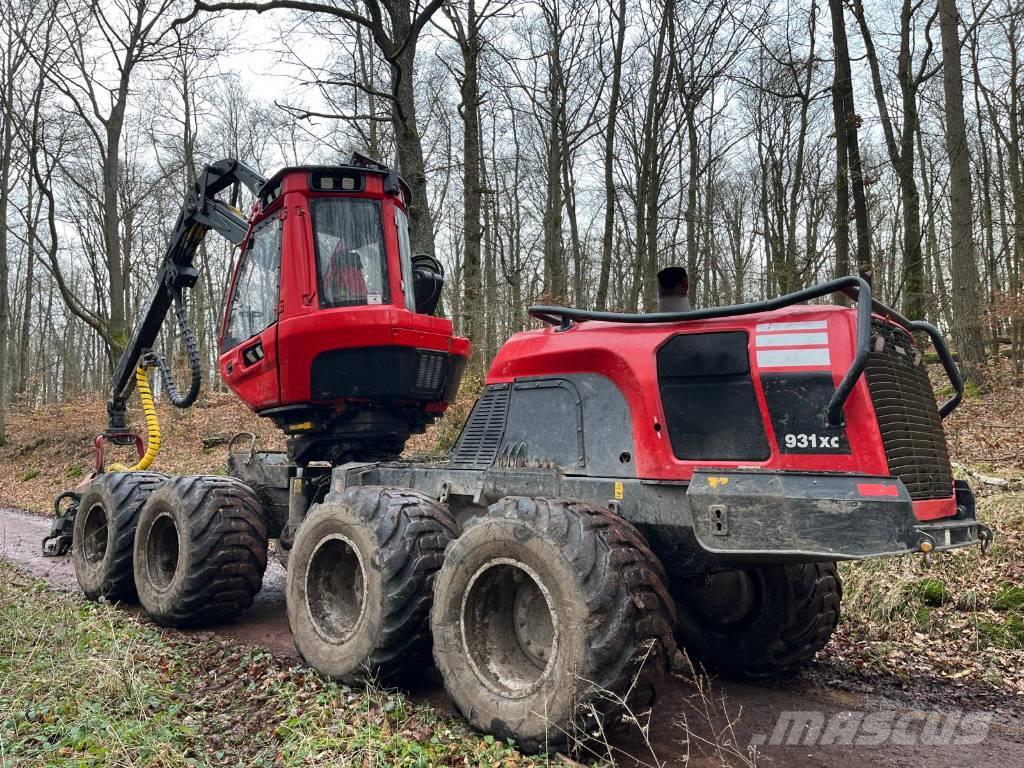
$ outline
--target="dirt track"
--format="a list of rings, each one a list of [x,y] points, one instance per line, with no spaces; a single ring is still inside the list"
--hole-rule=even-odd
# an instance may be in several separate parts
[[[873,730],[864,725],[854,746],[806,746],[795,736],[793,746],[758,746],[757,765],[787,767],[828,765],[837,768],[875,766],[925,766],[932,768],[971,766],[1024,766],[1024,701],[972,683],[953,689],[946,682],[925,678],[904,689],[902,681],[884,676],[865,676],[864,672],[838,665],[818,664],[797,678],[780,684],[757,686],[731,682],[713,682],[708,701],[717,714],[707,717],[693,681],[680,677],[674,678],[662,698],[650,726],[649,739],[658,760],[665,765],[685,765],[704,766],[721,765],[713,749],[700,741],[723,743],[733,737],[744,755],[753,735],[774,733],[781,712],[803,712],[832,726],[857,720],[865,713],[883,723],[904,722],[906,737],[889,738],[880,746],[870,746]],[[0,508],[0,557],[62,588],[78,589],[70,558],[45,559],[40,554],[40,542],[49,528],[50,519],[14,510]],[[237,622],[211,629],[245,643],[263,646],[282,657],[297,658],[285,615],[284,572],[275,561],[269,567],[256,605]],[[922,745],[928,712],[940,727],[951,723],[947,716],[992,714],[987,736],[977,744]],[[635,729],[616,740],[614,746],[635,759],[620,759],[623,765],[655,765],[645,740]],[[410,694],[450,712],[454,710],[436,677],[431,677]],[[685,732],[679,723],[684,717],[692,734],[688,748],[682,741]],[[734,737],[712,735],[723,731],[729,720],[735,721]],[[735,755],[725,758],[730,765],[742,764]],[[728,717],[722,714],[723,700]],[[974,731],[965,724],[962,731]]]

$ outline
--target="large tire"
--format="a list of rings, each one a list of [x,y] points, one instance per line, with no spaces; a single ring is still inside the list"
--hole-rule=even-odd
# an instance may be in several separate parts
[[[291,551],[290,547],[283,546],[280,538],[275,540],[275,551],[278,562],[283,570],[287,571],[289,559]]]
[[[676,585],[678,640],[693,661],[731,677],[764,678],[789,673],[808,661],[827,644],[839,621],[842,586],[835,562],[819,562],[793,565],[770,565],[725,571],[706,578]]]
[[[135,580],[140,602],[149,616],[159,624],[176,627],[228,621],[250,606],[261,587],[267,561],[267,532],[259,502],[249,487],[234,478],[218,476],[186,476],[169,479],[150,496],[140,515],[135,545]]]
[[[139,513],[149,495],[166,479],[165,475],[147,472],[114,472],[98,475],[89,485],[81,496],[75,518],[71,551],[76,577],[84,594],[91,600],[128,600],[135,597],[133,566],[133,548]]]
[[[652,704],[676,649],[673,637],[674,611],[661,565],[635,527],[608,510],[585,503],[510,496],[491,506],[486,515],[467,521],[464,534],[450,547],[436,584],[432,621],[435,660],[451,699],[474,727],[514,741],[526,752],[555,751],[619,724],[627,707],[637,715]]]
[[[397,680],[410,670],[420,673],[430,660],[431,643],[428,622],[435,576],[443,561],[445,548],[459,535],[459,527],[448,511],[434,500],[416,491],[366,486],[328,494],[324,501],[313,506],[300,526],[288,556],[287,603],[289,622],[297,649],[306,663],[329,677],[352,684],[366,679]]]

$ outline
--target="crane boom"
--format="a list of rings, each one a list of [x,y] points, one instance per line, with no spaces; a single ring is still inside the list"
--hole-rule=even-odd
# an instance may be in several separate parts
[[[157,275],[153,292],[131,337],[121,355],[113,373],[107,406],[108,414],[107,432],[112,435],[124,433],[127,428],[126,403],[134,387],[136,368],[155,343],[161,326],[170,309],[174,306],[179,324],[187,338],[191,337],[182,300],[182,289],[194,287],[198,274],[193,265],[196,250],[208,231],[214,230],[236,245],[244,240],[247,230],[247,220],[240,211],[215,197],[220,192],[235,184],[242,184],[256,195],[267,180],[262,175],[237,160],[225,159],[207,165],[198,178],[178,217]],[[177,397],[169,372],[161,360],[157,360],[173,403],[185,407],[193,402],[199,386],[198,350],[193,342],[187,343],[192,371],[192,385],[186,397]]]

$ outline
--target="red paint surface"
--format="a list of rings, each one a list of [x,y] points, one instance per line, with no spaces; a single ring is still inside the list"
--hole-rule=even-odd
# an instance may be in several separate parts
[[[366,174],[363,193],[312,192],[308,187],[309,171],[299,170],[283,175],[281,195],[265,209],[255,208],[249,230],[275,215],[282,220],[282,253],[278,322],[220,356],[219,367],[223,380],[251,409],[260,410],[277,406],[311,402],[310,373],[314,358],[324,351],[367,347],[402,346],[468,356],[470,352],[469,340],[454,336],[450,320],[412,312],[405,307],[395,212],[395,207],[406,208],[400,199],[384,191],[381,176]],[[309,208],[311,199],[328,196],[376,199],[381,203],[390,300],[387,304],[322,309],[319,304],[315,249]],[[263,341],[264,358],[247,367],[242,355],[258,341]],[[240,262],[235,268],[222,322],[222,332],[239,272]],[[429,413],[443,413],[448,403],[439,402],[422,405]]]
[[[844,408],[847,436],[852,449],[850,455],[782,453],[768,413],[755,350],[755,326],[769,322],[827,321],[831,371],[837,385],[852,362],[855,348],[855,311],[844,307],[799,305],[761,314],[691,322],[632,325],[587,321],[563,331],[552,327],[515,334],[500,350],[489,371],[488,384],[510,382],[520,377],[591,372],[608,377],[620,390],[629,404],[635,440],[637,477],[660,480],[689,480],[699,468],[748,468],[783,471],[844,472],[886,477],[890,475],[874,410],[864,377],[859,378]],[[771,453],[765,461],[698,461],[677,459],[672,452],[659,393],[656,356],[659,348],[677,333],[747,332],[750,364],[755,391]],[[949,516],[956,512],[951,487],[949,499],[914,503],[915,512],[920,519]],[[820,366],[785,368],[787,372],[822,370]]]
[[[884,496],[895,497],[899,497],[899,490],[898,486],[890,484],[872,483],[859,483],[857,486],[857,491],[860,495],[868,497],[879,497]]]

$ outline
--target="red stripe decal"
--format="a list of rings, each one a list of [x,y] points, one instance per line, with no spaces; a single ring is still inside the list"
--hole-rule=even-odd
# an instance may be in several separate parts
[[[857,483],[857,489],[858,493],[863,496],[884,496],[899,497],[899,490],[898,486],[879,483]]]

